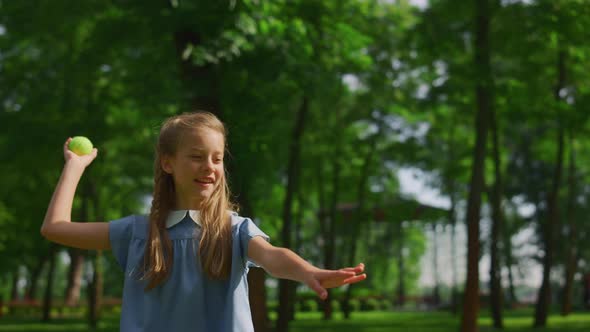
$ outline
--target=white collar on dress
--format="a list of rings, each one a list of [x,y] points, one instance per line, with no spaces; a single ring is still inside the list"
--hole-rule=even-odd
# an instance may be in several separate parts
[[[184,209],[186,210],[171,210],[166,221],[166,228],[170,228],[175,225],[181,221],[188,215],[197,225],[201,226],[201,224],[199,218],[199,213],[201,213],[197,210],[188,210]]]

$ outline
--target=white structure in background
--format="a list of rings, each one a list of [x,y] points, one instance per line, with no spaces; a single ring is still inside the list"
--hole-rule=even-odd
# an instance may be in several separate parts
[[[398,171],[401,193],[413,196],[418,202],[441,208],[450,208],[449,198],[441,196],[439,192],[425,184],[425,179],[428,175],[419,169],[405,168]],[[438,256],[437,262],[438,268],[438,277],[441,284],[452,285],[452,271],[450,267],[453,266],[451,254],[451,227],[445,227],[437,234]],[[463,213],[459,212],[456,229],[456,252],[457,280],[460,286],[464,283],[466,274],[467,239]],[[432,287],[436,283],[433,268],[434,236],[432,230],[428,228],[426,235],[428,240],[426,252],[421,261],[421,275],[419,281],[420,287]],[[523,285],[535,288],[540,287],[541,282],[542,268],[538,263],[528,260],[521,263],[521,271],[513,270],[516,285]],[[538,247],[529,243],[534,234],[534,230],[530,227],[523,230],[512,238],[513,247],[520,248],[513,253],[517,257],[529,257],[538,251]],[[485,253],[480,261],[480,279],[484,284],[489,281],[490,256]],[[485,238],[489,237],[490,226],[489,221],[482,212],[481,237]],[[530,205],[521,205],[518,212],[524,216],[534,213],[534,207]],[[503,282],[507,285],[507,278],[503,276]],[[484,252],[488,249],[482,248]]]

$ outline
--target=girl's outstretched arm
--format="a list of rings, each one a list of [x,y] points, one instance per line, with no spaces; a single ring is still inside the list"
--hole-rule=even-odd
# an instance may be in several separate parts
[[[63,147],[65,162],[63,170],[47,210],[41,229],[41,234],[49,240],[64,245],[84,249],[110,249],[110,244],[108,234],[108,230],[109,224],[102,222],[71,222],[71,213],[74,196],[79,181],[85,169],[97,156],[97,150],[95,147],[89,155],[79,156],[68,150],[68,145],[72,138],[68,138]]]
[[[362,273],[364,270],[364,264],[360,264],[355,267],[350,267],[337,270],[327,270],[318,268],[309,263],[289,249],[277,247],[273,246],[261,237],[254,237],[249,241],[248,248],[248,257],[265,269],[271,275],[278,278],[294,280],[305,284],[315,291],[321,299],[326,299],[327,295],[326,289],[358,282],[366,279],[366,274]]]

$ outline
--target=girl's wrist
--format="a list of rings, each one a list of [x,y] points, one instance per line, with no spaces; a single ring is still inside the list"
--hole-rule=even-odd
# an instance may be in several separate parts
[[[68,171],[74,171],[82,173],[85,169],[85,166],[82,164],[69,160],[65,162],[63,171],[65,172]]]
[[[305,267],[304,267],[302,271],[302,275],[300,276],[301,280],[301,282],[306,282],[309,277],[313,275],[320,270],[316,267],[311,264],[307,263],[310,265]]]

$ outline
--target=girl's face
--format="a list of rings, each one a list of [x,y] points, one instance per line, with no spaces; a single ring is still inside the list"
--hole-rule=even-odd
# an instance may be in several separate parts
[[[201,202],[212,194],[215,188],[221,184],[221,180],[224,175],[224,138],[222,134],[214,130],[206,128],[207,129],[193,130],[184,136],[180,142],[175,156],[168,157],[164,157],[162,163],[162,169],[173,176],[176,192],[176,209],[193,209],[197,210],[201,208]]]

